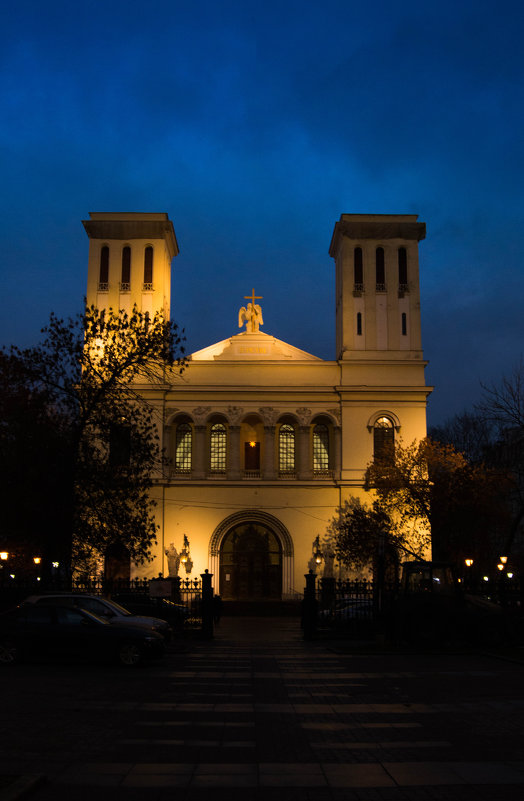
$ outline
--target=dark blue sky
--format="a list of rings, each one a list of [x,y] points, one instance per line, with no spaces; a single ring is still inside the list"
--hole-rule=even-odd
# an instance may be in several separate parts
[[[63,316],[79,311],[85,290],[88,241],[80,222],[91,211],[167,211],[173,221],[182,253],[174,262],[172,315],[186,329],[190,351],[237,333],[237,310],[253,286],[263,297],[265,331],[324,358],[334,358],[334,265],[327,253],[334,224],[342,213],[417,213],[427,224],[427,239],[420,244],[423,331],[428,383],[437,386],[429,405],[429,423],[437,423],[480,399],[480,382],[496,381],[519,361],[524,337],[522,243],[524,208],[524,62],[522,55],[524,8],[521,2],[377,2],[373,3],[216,0],[193,3],[170,0],[70,3],[19,0],[3,13],[0,59],[0,204],[2,295],[0,344],[32,344],[52,310]]]

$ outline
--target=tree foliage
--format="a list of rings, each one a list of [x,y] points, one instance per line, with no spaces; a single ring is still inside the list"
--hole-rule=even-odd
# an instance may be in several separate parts
[[[65,550],[79,562],[116,544],[124,546],[136,563],[149,558],[151,546],[155,539],[154,504],[150,496],[152,473],[160,458],[154,410],[143,393],[144,385],[160,385],[170,380],[172,369],[184,369],[183,338],[176,325],[165,320],[160,312],[152,316],[139,312],[136,306],[131,313],[99,310],[91,306],[75,319],[63,320],[52,314],[41,344],[23,351],[13,347],[9,354],[4,354],[4,364],[16,373],[28,403],[40,403],[45,410],[47,431],[59,431],[65,451],[51,464],[44,457],[41,473],[57,470],[62,479],[51,496],[56,504],[70,510],[61,538],[63,559]],[[12,415],[7,425],[14,437]],[[41,437],[37,447],[44,447]]]
[[[381,509],[390,517],[397,532],[406,532],[413,550],[420,554],[428,546],[431,531],[434,558],[458,561],[498,546],[507,518],[503,488],[508,480],[505,473],[470,460],[451,445],[425,438],[405,446],[397,442],[393,459],[375,460],[366,470],[366,487],[373,490]]]
[[[386,541],[391,548],[397,545],[393,532],[391,520],[387,514],[375,500],[370,507],[362,503],[359,498],[352,497],[345,502],[329,525],[328,534],[333,545],[337,559],[347,567],[358,570],[362,570],[370,565],[381,548],[385,547]]]

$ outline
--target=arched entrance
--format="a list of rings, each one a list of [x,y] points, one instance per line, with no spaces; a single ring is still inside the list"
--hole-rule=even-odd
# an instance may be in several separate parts
[[[247,522],[238,524],[229,530],[222,540],[219,553],[220,565],[220,590],[222,599],[249,600],[280,600],[282,596],[282,548],[279,540],[271,528],[258,522]]]

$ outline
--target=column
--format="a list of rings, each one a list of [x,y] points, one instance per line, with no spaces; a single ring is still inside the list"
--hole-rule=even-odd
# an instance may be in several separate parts
[[[275,426],[264,426],[264,466],[262,478],[266,480],[274,480],[276,476],[275,471]]]
[[[240,426],[229,425],[228,451],[227,460],[227,478],[231,480],[237,480],[241,477],[240,454]]]
[[[195,442],[193,454],[192,471],[192,478],[201,479],[205,477],[206,473],[206,425],[195,425],[194,429],[195,435]]]
[[[298,437],[297,460],[296,469],[297,475],[300,480],[310,480],[313,475],[312,466],[310,462],[310,450],[309,446],[310,442],[310,425],[305,426],[300,426],[298,430]]]
[[[339,480],[341,475],[341,466],[342,468],[341,459],[342,440],[341,433],[341,426],[336,426],[333,431],[334,447],[333,461],[334,477],[335,479]]]

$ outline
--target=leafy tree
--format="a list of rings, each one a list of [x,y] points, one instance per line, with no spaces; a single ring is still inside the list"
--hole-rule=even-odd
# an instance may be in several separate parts
[[[446,445],[452,445],[455,450],[465,455],[469,462],[480,463],[488,460],[493,438],[493,426],[488,424],[484,416],[477,412],[470,412],[466,411],[446,420],[444,424],[430,428],[428,434],[431,440]]]
[[[43,329],[44,339],[37,347],[24,350],[11,348],[9,360],[23,380],[25,391],[31,397],[44,399],[48,415],[60,420],[68,448],[63,461],[67,467],[67,478],[53,497],[71,511],[62,538],[62,560],[80,562],[95,554],[102,554],[109,545],[123,545],[136,563],[149,559],[151,546],[155,539],[154,504],[149,495],[153,469],[160,459],[153,408],[142,392],[144,385],[159,385],[169,381],[173,367],[180,371],[184,368],[183,339],[175,324],[166,321],[160,312],[152,316],[139,312],[136,306],[131,313],[99,310],[92,306],[76,318],[63,321],[52,314],[48,326]]]
[[[42,388],[30,388],[17,360],[0,351],[0,502],[2,510],[2,522],[0,532],[0,546],[9,552],[9,569],[18,575],[34,571],[32,556],[48,557],[45,563],[57,558],[58,543],[66,526],[70,523],[71,511],[64,499],[58,503],[63,487],[68,482],[71,471],[68,422],[52,405],[49,394]]]
[[[392,522],[387,514],[375,500],[369,508],[357,498],[352,497],[347,500],[330,523],[327,531],[330,543],[333,547],[337,559],[347,567],[358,570],[362,570],[370,566],[381,551],[399,548],[401,544],[394,535]]]
[[[407,446],[396,443],[394,457],[376,460],[368,466],[366,473],[366,488],[374,490],[379,507],[391,518],[396,535],[404,533],[416,554],[423,554],[429,545],[431,532],[434,558],[454,561],[458,564],[467,556],[475,556],[497,548],[507,517],[503,488],[507,482],[506,475],[483,464],[471,462],[452,446],[426,438]]]

